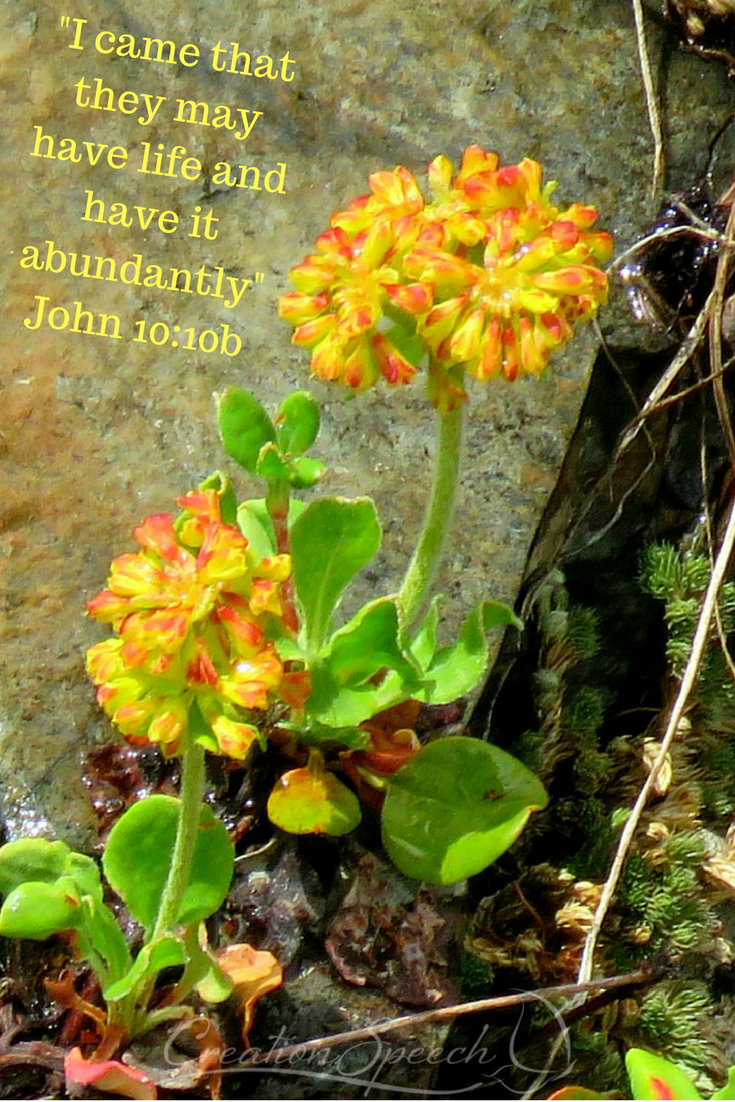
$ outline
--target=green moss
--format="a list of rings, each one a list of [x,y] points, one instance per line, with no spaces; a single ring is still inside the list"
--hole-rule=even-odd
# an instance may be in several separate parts
[[[702,597],[709,583],[710,565],[706,555],[691,552],[681,553],[668,543],[647,546],[642,558],[641,579],[644,589],[665,603],[664,616],[667,627],[667,658],[672,671],[677,676],[681,676],[690,652]],[[722,587],[718,604],[723,629],[727,634],[735,623],[735,586],[728,582]]]
[[[580,879],[598,880],[604,878],[608,868],[612,841],[610,818],[605,805],[601,799],[593,797],[582,800],[575,801],[577,826],[581,829],[584,841],[576,853],[566,862],[570,872]]]
[[[641,1002],[640,1015],[638,1026],[644,1045],[679,1064],[697,1076],[712,1058],[711,1046],[707,1039],[707,1018],[712,1010],[710,998],[705,985],[692,981],[675,981],[658,985],[645,994]]]
[[[637,853],[630,856],[621,879],[620,901],[629,913],[628,919],[630,927],[648,928],[650,932],[646,945],[648,952],[661,950],[690,951],[708,943],[716,918],[705,901],[698,878],[698,868],[704,856],[704,841],[696,832],[683,832],[672,835],[662,847],[657,863],[653,865]]]
[[[575,765],[575,787],[582,796],[594,796],[605,784],[609,777],[610,765],[608,754],[592,749],[582,754]]]
[[[480,997],[488,992],[492,987],[494,980],[495,973],[492,965],[470,949],[466,947],[462,952],[460,966],[462,993],[469,998]]]
[[[569,734],[577,737],[581,744],[588,746],[597,747],[598,743],[597,734],[602,722],[604,713],[602,694],[594,688],[583,686],[574,695],[564,709],[562,725]]]
[[[569,612],[567,632],[568,643],[578,660],[583,660],[591,658],[599,651],[598,617],[594,610],[584,607],[576,607]]]
[[[624,1098],[629,1090],[629,1082],[620,1047],[611,1036],[609,1031],[596,1018],[591,1021],[580,1023],[571,1029],[572,1050],[575,1062],[572,1080],[577,1083],[584,1083],[587,1088],[602,1092],[609,1092],[618,1097]]]

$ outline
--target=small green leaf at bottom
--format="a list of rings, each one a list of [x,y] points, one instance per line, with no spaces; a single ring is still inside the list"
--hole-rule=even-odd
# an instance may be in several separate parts
[[[712,1102],[730,1102],[730,1100],[735,1100],[735,1066],[731,1066],[728,1071],[728,1079],[726,1084],[712,1095]]]
[[[166,934],[155,941],[144,946],[139,952],[132,967],[121,979],[107,987],[103,993],[106,1001],[113,1001],[122,999],[144,980],[154,978],[166,968],[180,965],[186,962],[186,953],[183,940],[172,934]]]
[[[702,1097],[689,1077],[671,1061],[642,1049],[634,1048],[627,1052],[625,1061],[631,1084],[633,1098],[640,1100],[698,1100]]]

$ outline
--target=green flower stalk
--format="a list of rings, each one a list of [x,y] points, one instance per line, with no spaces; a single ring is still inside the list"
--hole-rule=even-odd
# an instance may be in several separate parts
[[[443,415],[439,415],[438,444],[432,488],[420,538],[404,578],[398,597],[406,625],[410,625],[421,611],[439,563],[451,520],[459,478],[463,414],[463,406],[459,403],[453,410]]]
[[[174,932],[184,893],[189,883],[199,824],[205,777],[205,751],[201,745],[193,741],[182,756],[182,767],[179,816],[175,843],[170,870],[162,895],[154,929],[150,940],[154,941],[165,933]]]

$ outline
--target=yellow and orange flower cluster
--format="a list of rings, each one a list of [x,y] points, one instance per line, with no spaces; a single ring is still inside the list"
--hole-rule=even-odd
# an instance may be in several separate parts
[[[289,273],[297,290],[280,298],[279,313],[295,326],[294,343],[312,350],[312,369],[319,378],[339,381],[356,390],[367,389],[382,377],[391,385],[409,383],[428,354],[428,391],[434,406],[446,412],[465,397],[461,379],[464,368],[481,381],[499,375],[509,380],[543,371],[554,348],[571,337],[575,323],[592,316],[607,297],[607,278],[600,266],[612,255],[611,235],[591,229],[598,215],[594,207],[573,204],[563,211],[550,202],[555,183],[542,185],[542,167],[531,159],[500,167],[497,155],[473,146],[465,150],[457,176],[448,158],[439,156],[429,167],[428,176],[433,202],[427,203],[413,175],[403,167],[370,176],[371,192],[331,218],[331,229],[317,238],[317,251]]]
[[[113,626],[117,636],[90,647],[86,666],[96,685],[98,701],[128,741],[135,744],[157,743],[168,757],[184,750],[188,737],[203,743],[207,748],[242,761],[260,736],[250,713],[264,710],[277,700],[301,708],[309,693],[308,673],[299,671],[287,672],[266,634],[269,618],[282,616],[281,584],[290,574],[290,557],[280,554],[256,563],[240,530],[221,519],[219,494],[214,490],[195,490],[177,500],[185,513],[177,524],[171,515],[155,515],[146,519],[133,533],[143,550],[114,559],[107,587],[87,603],[89,615]]]

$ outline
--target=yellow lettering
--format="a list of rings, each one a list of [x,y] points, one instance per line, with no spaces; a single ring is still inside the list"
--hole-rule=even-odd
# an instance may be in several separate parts
[[[215,167],[211,182],[217,184],[223,183],[231,187],[236,185],[236,177],[234,176],[232,167],[226,162],[218,162]]]
[[[106,54],[112,53],[114,49],[115,36],[112,32],[106,31],[100,31],[95,40],[95,47],[99,53]],[[104,37],[109,38],[113,44],[110,48],[106,50],[101,47],[100,40]]]
[[[133,35],[124,34],[120,36],[118,47],[116,51],[117,55],[121,57],[130,57],[134,59],[140,58],[141,54],[140,50],[136,48],[136,41]]]
[[[78,163],[82,159],[80,154],[76,154],[76,143],[73,139],[67,138],[62,138],[59,144],[59,151],[57,155],[57,160],[69,160]]]
[[[200,102],[177,99],[178,108],[174,121],[183,122],[194,124],[208,125],[208,120],[209,110],[206,102]],[[189,115],[188,119],[184,117],[184,113],[187,108],[189,109]],[[203,116],[201,120],[197,117],[200,110],[201,109]]]
[[[260,55],[257,60],[258,61],[258,65],[253,74],[257,77],[267,77],[270,79],[277,79],[278,73],[273,70],[273,65],[271,57],[267,55]]]
[[[148,38],[144,39],[145,47],[142,55],[144,60],[154,60],[160,62],[164,60],[162,56],[164,47],[169,47],[169,56],[166,63],[175,63],[175,58],[176,48],[174,42]],[[157,47],[157,56],[151,59],[150,51],[154,43]]]
[[[131,91],[125,91],[119,95],[118,107],[123,113],[132,114],[138,106],[138,97],[136,93]],[[132,106],[128,109],[126,104],[132,100]]]
[[[43,270],[43,265],[39,263],[39,253],[38,249],[32,246],[27,246],[22,249],[23,257],[20,262],[20,266],[23,268],[33,268],[37,270]]]

